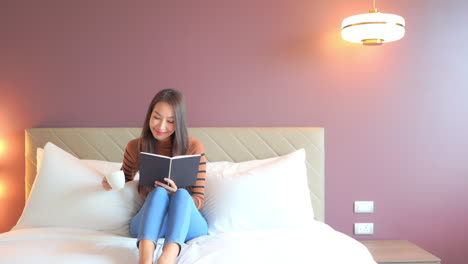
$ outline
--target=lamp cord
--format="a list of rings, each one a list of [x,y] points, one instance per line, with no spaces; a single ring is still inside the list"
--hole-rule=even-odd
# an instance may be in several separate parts
[[[376,3],[375,5],[376,0],[373,0],[373,9],[376,9]]]

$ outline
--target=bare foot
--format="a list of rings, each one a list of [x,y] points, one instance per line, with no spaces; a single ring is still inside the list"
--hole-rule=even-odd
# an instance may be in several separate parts
[[[152,264],[152,260],[145,260],[141,258],[140,258],[138,263],[141,264]]]
[[[155,246],[153,242],[150,240],[144,239],[139,242],[139,254],[140,252],[139,260],[139,264],[151,264],[153,263],[153,259]]]
[[[163,248],[162,254],[161,255],[158,260],[157,264],[174,264],[180,250],[180,246],[176,243],[167,243]]]
[[[176,255],[175,257],[169,256],[165,256],[163,253],[158,260],[157,263],[158,264],[174,264],[176,259]]]

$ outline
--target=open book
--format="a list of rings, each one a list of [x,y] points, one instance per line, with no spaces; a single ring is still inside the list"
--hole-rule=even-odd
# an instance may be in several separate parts
[[[195,185],[198,172],[201,155],[185,155],[170,157],[144,152],[140,152],[140,166],[139,171],[140,175],[139,184],[142,185],[154,187],[154,182],[157,181],[167,184],[164,178],[169,178],[173,180],[178,187],[183,187]]]

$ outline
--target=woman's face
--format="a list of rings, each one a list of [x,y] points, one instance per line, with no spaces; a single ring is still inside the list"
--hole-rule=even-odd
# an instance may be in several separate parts
[[[175,116],[173,107],[169,103],[165,102],[158,102],[153,109],[153,111],[149,121],[149,126],[154,137],[159,141],[164,141],[169,139],[169,138],[174,132],[176,128],[175,123]]]

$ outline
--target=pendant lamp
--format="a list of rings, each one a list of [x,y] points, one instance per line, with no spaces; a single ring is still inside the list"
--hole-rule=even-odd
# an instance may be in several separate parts
[[[343,20],[341,28],[342,39],[352,42],[361,43],[365,45],[379,45],[401,39],[405,33],[405,21],[403,17],[392,14],[380,13],[375,6],[375,0],[373,0],[373,8],[369,10],[369,13],[356,15],[348,17]]]

